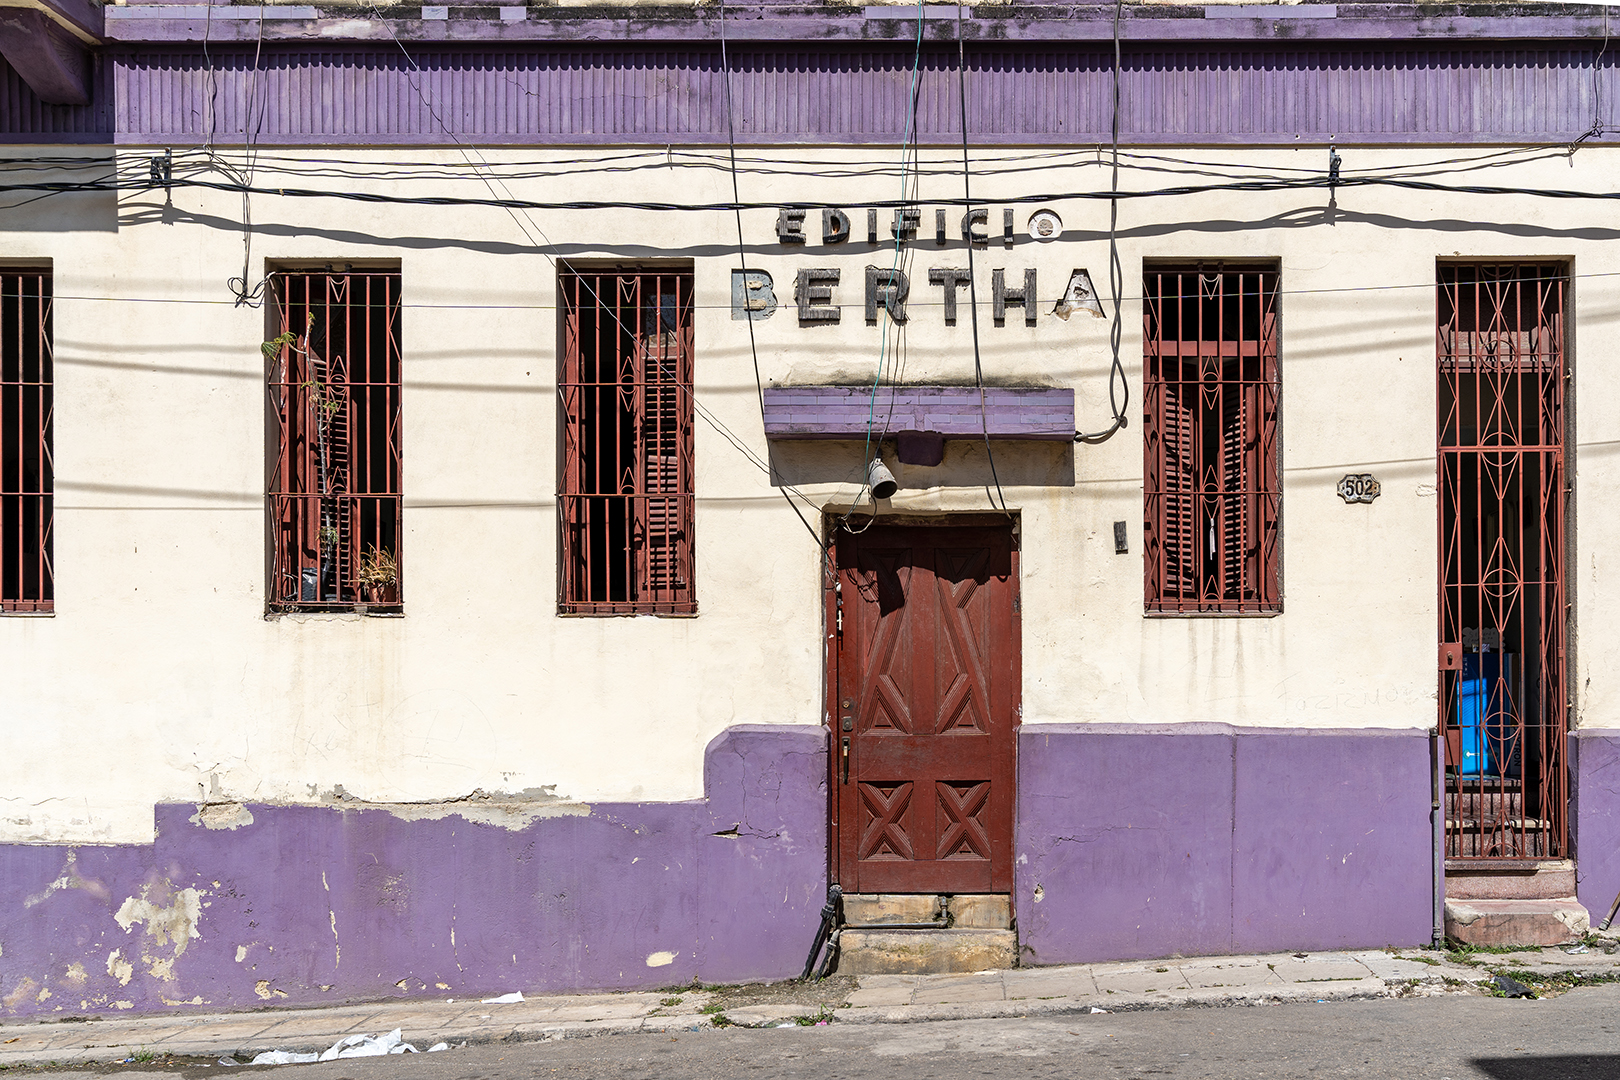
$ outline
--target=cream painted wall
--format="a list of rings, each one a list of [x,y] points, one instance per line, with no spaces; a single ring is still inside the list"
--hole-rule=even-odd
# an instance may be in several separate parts
[[[698,398],[719,424],[764,458],[748,324],[729,318],[736,221],[727,212],[542,212],[377,206],[332,200],[254,198],[253,274],[278,260],[398,260],[404,277],[405,617],[264,616],[264,312],[233,305],[224,281],[242,270],[239,198],[177,187],[166,209],[162,192],[61,196],[0,214],[0,259],[52,261],[56,292],[57,614],[0,618],[7,752],[0,760],[0,841],[134,842],[151,839],[153,803],[205,799],[322,801],[340,787],[354,798],[398,803],[536,790],[573,801],[699,798],[704,745],[730,724],[819,721],[822,659],[816,547],[763,472],[702,419],[697,422],[697,618],[563,618],[555,615],[555,269],[524,231],[572,258],[692,258],[697,273]],[[1583,647],[1575,676],[1580,724],[1620,725],[1620,679],[1595,644],[1615,634],[1615,456],[1619,379],[1604,369],[1616,321],[1620,256],[1603,204],[1350,189],[1328,222],[1323,192],[1218,194],[1122,202],[1119,215],[1130,426],[1103,446],[996,443],[996,469],[1023,536],[1024,723],[1212,720],[1251,725],[1429,727],[1435,716],[1434,261],[1443,256],[1574,258],[1579,511],[1574,581]],[[1276,258],[1282,267],[1284,614],[1267,618],[1142,616],[1139,279],[1143,259]],[[791,175],[742,174],[745,201],[830,200],[850,209],[854,236],[841,248],[779,246],[770,210],[744,214],[749,267],[772,272],[783,309],[752,326],[764,382],[865,382],[875,375],[882,333],[861,318],[862,268],[895,258],[865,243],[863,200],[899,197],[898,177],[860,177],[843,162],[894,164],[896,152],[780,149],[745,154],[794,162]],[[1108,321],[1047,314],[1071,269],[1084,266],[1107,292],[1106,201],[1057,202],[1062,239],[976,251],[982,364],[989,380],[1075,387],[1081,427],[1107,425]],[[925,236],[903,254],[913,280],[911,320],[882,351],[904,382],[972,381],[972,337],[967,309],[947,328],[926,268],[966,263],[960,240],[935,248],[930,200],[962,192],[945,151],[921,185]],[[658,147],[645,170],[606,174],[575,166],[507,185],[518,198],[728,201],[729,175]],[[905,468],[889,513],[989,509],[983,447],[966,441],[936,470]],[[777,469],[814,504],[843,509],[859,494],[861,444],[778,445]],[[990,206],[1025,190],[1104,190],[1108,175],[1088,151],[1036,173],[991,171],[1020,150],[979,154],[973,196]],[[1584,149],[1575,157],[1502,167],[1493,183],[1600,190],[1611,186],[1613,151]],[[800,328],[791,308],[793,272],[809,264],[842,268],[840,326]],[[989,320],[990,269],[1016,282],[1034,265],[1045,301],[1037,326]],[[1323,166],[1318,150],[1179,152],[1222,173]],[[478,180],[297,180],[298,185],[487,197]],[[455,152],[328,151],[381,176],[409,161],[468,171]],[[1347,171],[1458,156],[1452,149],[1343,149]],[[1344,472],[1374,472],[1385,494],[1370,506],[1344,506],[1332,489]],[[492,163],[622,155],[618,149],[484,152]],[[258,182],[278,186],[278,167],[310,151],[262,151]],[[1144,189],[1187,179],[1128,168],[1123,184]],[[1113,554],[1112,521],[1129,522],[1130,554]],[[125,169],[142,169],[143,151],[125,149]]]

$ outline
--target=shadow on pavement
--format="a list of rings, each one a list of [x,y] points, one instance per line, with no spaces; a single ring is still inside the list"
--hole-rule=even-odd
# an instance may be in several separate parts
[[[1527,1055],[1510,1058],[1474,1058],[1471,1063],[1494,1080],[1601,1080],[1610,1080],[1620,1076],[1620,1053],[1595,1054]]]

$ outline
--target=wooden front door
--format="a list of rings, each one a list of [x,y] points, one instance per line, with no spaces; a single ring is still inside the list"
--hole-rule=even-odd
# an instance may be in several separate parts
[[[1017,554],[1010,523],[986,526],[873,526],[861,534],[838,533],[829,679],[832,752],[834,876],[846,892],[990,893],[1011,891],[1015,748],[1020,689],[1020,653],[1017,611]]]

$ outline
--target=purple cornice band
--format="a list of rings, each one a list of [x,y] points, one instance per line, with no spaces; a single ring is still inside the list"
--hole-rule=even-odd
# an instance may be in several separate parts
[[[764,389],[764,426],[767,437],[779,439],[860,439],[866,436],[869,422],[881,431],[937,431],[946,438],[982,438],[1065,441],[1075,436],[1073,388],[1020,388],[956,386],[884,386],[875,395],[870,386],[795,386]]]
[[[458,140],[484,146],[725,144],[727,133],[720,52],[700,19],[637,22],[634,39],[689,32],[688,40],[546,41],[532,35],[576,30],[583,39],[606,22],[512,21],[530,39],[467,43],[415,40],[397,23],[404,42],[266,43],[255,66],[255,46],[216,41],[207,52],[191,43],[109,43],[95,56],[88,105],[46,105],[9,65],[0,64],[0,142],[239,146],[251,128],[259,145],[452,145]],[[1413,40],[1424,20],[1407,20],[1408,40],[1358,41],[1250,40],[1133,42],[1126,49],[1122,85],[1121,140],[1127,145],[1370,145],[1567,144],[1591,130],[1598,102],[1620,100],[1614,61],[1595,40],[1493,42]],[[894,145],[906,129],[913,50],[907,41],[837,40],[767,44],[738,35],[731,48],[736,137],[741,144]],[[1109,140],[1113,47],[1091,40],[1061,40],[1066,25],[1048,20],[978,20],[980,30],[1018,26],[1025,40],[978,41],[967,46],[968,135],[976,145],[1093,146]],[[923,144],[950,145],[960,140],[956,45],[934,42],[923,47],[914,130]],[[108,8],[109,37],[162,24],[159,6]],[[481,36],[492,26],[451,19],[434,23],[441,34]],[[257,26],[258,20],[238,17],[213,19],[216,40]],[[1304,32],[1336,18],[1264,19]],[[1252,19],[1212,17],[1179,22],[1223,29]],[[1528,32],[1549,19],[1497,20]],[[864,18],[861,25],[901,27],[894,19]],[[1571,38],[1585,23],[1557,20]],[[385,30],[380,21],[356,19],[356,27]],[[839,19],[817,21],[832,39]],[[266,19],[268,29],[301,21]],[[1588,142],[1620,138],[1606,130]],[[934,20],[955,35],[955,21]]]
[[[491,18],[490,5],[446,3],[439,18],[418,17],[414,10],[388,21],[299,5],[215,5],[211,19],[206,4],[130,2],[106,8],[108,41],[134,42],[258,41],[263,40],[346,41],[452,41],[509,44],[533,40],[620,43],[719,41],[721,30],[717,9],[681,4],[632,8],[619,18],[601,17],[612,5],[580,9],[530,8],[523,18]],[[1327,42],[1511,40],[1602,40],[1608,35],[1601,9],[1504,9],[1504,5],[1370,4],[1132,5],[1121,14],[1120,37],[1126,42]],[[724,36],[734,42],[912,41],[916,35],[917,7],[904,4],[873,5],[856,12],[846,8],[760,0],[728,4]],[[960,25],[955,4],[924,4],[923,33],[926,40],[954,42],[957,38],[984,41],[1112,43],[1113,4],[1030,3],[962,7]]]

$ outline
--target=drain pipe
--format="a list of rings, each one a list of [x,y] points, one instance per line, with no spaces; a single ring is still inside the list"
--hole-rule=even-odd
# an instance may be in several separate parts
[[[1445,945],[1444,909],[1445,899],[1444,854],[1445,849],[1443,792],[1445,755],[1441,740],[1440,727],[1436,725],[1430,729],[1431,773],[1432,925],[1432,944],[1436,949]]]
[[[826,902],[820,913],[820,925],[800,978],[800,982],[807,981],[816,970],[816,962],[833,931],[838,915],[842,893],[840,884],[829,884]]]

